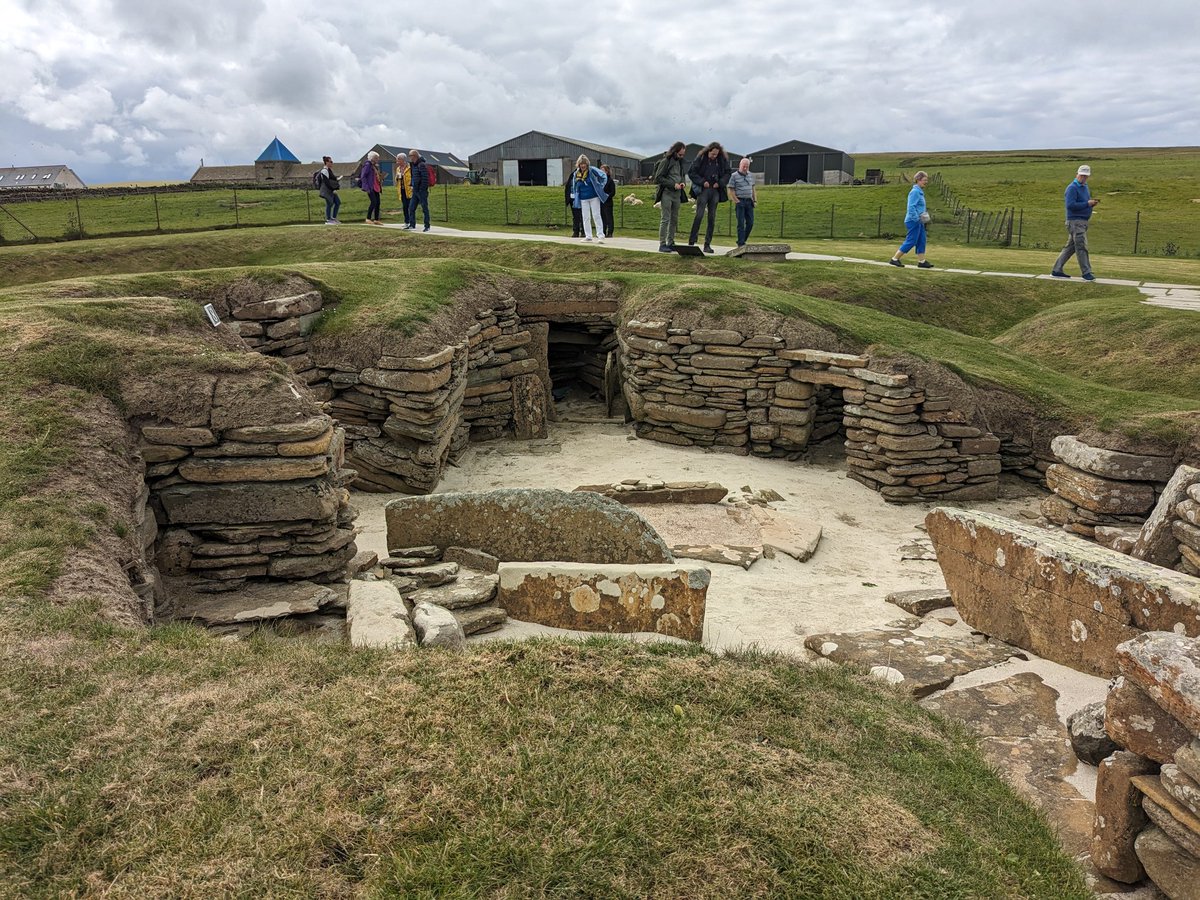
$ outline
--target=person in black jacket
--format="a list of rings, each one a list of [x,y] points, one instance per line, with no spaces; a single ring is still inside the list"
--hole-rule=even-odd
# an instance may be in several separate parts
[[[416,149],[409,151],[408,155],[411,173],[410,180],[411,195],[409,203],[409,222],[405,227],[410,230],[416,230],[416,214],[419,207],[423,211],[424,232],[430,231],[430,217],[428,201],[429,181],[429,175],[427,165],[424,159]]]
[[[697,201],[697,207],[689,238],[689,245],[696,245],[701,222],[707,214],[706,234],[703,249],[705,253],[714,254],[711,244],[718,204],[726,201],[727,186],[731,173],[731,167],[726,153],[719,142],[713,141],[695,158],[687,174],[692,184],[692,193]]]
[[[564,183],[564,197],[565,205],[571,210],[572,220],[572,237],[577,238],[583,237],[583,230],[582,209],[574,206],[572,192],[572,182],[569,180]]]
[[[611,238],[614,233],[614,201],[616,185],[610,166],[603,164],[599,168],[605,173],[608,179],[608,198],[601,203],[601,215],[605,238]]]

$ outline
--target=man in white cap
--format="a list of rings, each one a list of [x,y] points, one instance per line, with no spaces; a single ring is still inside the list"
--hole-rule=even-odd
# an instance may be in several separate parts
[[[1092,211],[1099,200],[1091,198],[1087,183],[1091,173],[1090,165],[1082,165],[1078,168],[1076,178],[1067,187],[1064,195],[1068,236],[1068,241],[1057,259],[1051,272],[1052,276],[1060,278],[1070,278],[1062,269],[1073,255],[1077,255],[1083,279],[1087,281],[1096,280],[1091,268],[1087,242],[1087,231]]]

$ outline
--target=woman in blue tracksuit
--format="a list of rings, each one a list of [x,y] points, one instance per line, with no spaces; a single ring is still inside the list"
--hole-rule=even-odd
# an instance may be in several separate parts
[[[904,222],[907,231],[906,238],[889,262],[895,267],[905,267],[900,258],[910,250],[915,248],[918,260],[918,267],[928,269],[934,266],[925,259],[926,241],[926,226],[930,219],[926,209],[924,189],[929,179],[927,173],[920,171],[914,175],[913,184],[909,194]]]
[[[596,241],[603,244],[605,232],[602,221],[601,206],[607,197],[609,192],[607,177],[603,171],[590,165],[589,158],[581,154],[577,160],[577,167],[571,176],[570,189],[573,206],[581,210],[585,242],[592,242],[592,232],[595,227]]]

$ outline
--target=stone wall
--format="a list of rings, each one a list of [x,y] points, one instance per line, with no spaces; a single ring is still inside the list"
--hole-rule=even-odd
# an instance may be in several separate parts
[[[1163,489],[1154,510],[1129,548],[1131,555],[1163,567],[1172,568],[1200,578],[1200,469],[1181,464]]]
[[[620,330],[624,391],[639,436],[679,445],[724,448],[734,452],[785,458],[804,451],[812,440],[844,430],[850,477],[897,502],[916,502],[939,498],[987,499],[996,497],[1001,466],[999,439],[968,423],[946,397],[930,396],[905,373],[876,371],[867,356],[786,347],[784,338],[769,334],[745,334],[734,329],[678,328],[665,321],[630,320]]]

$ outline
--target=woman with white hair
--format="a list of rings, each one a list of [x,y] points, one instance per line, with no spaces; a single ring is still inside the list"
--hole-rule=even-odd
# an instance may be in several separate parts
[[[359,181],[361,190],[367,193],[369,202],[365,223],[378,225],[382,224],[380,217],[380,209],[382,178],[378,162],[380,155],[377,151],[371,150],[359,170]]]
[[[889,262],[892,266],[905,267],[900,258],[910,250],[915,248],[918,260],[918,268],[930,269],[934,266],[925,259],[926,241],[926,225],[931,220],[926,208],[924,189],[930,177],[923,171],[918,171],[913,179],[913,184],[909,194],[904,222],[907,231],[906,238]]]
[[[591,242],[593,228],[595,229],[597,243],[603,243],[605,233],[602,218],[601,206],[608,195],[607,184],[608,178],[602,170],[590,166],[590,161],[586,155],[580,155],[577,160],[577,167],[571,178],[571,194],[573,206],[580,209],[583,222],[584,242]]]

